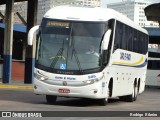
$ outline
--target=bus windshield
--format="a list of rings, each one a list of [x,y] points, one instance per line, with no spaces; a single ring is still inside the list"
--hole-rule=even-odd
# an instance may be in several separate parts
[[[67,71],[65,72],[73,71],[77,73],[81,73],[81,75],[84,71],[96,69],[98,70],[100,68],[101,64],[100,65],[101,59],[100,50],[101,46],[102,38],[106,30],[106,23],[98,22],[84,22],[62,21],[44,18],[42,22],[42,24],[40,32],[37,43],[36,63],[36,67],[41,67],[41,69],[44,69],[50,71]]]

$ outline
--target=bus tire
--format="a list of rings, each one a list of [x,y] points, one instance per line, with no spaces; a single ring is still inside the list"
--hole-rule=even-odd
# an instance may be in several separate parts
[[[132,94],[125,97],[128,99],[125,99],[129,102],[133,102],[134,100],[134,87],[132,93]]]
[[[138,91],[139,87],[138,89],[138,84],[135,84],[135,85],[134,89],[135,87],[134,91],[135,89],[134,94],[134,101],[138,100],[137,99],[138,94],[139,90]]]
[[[100,106],[104,106],[108,103],[108,99],[111,91],[110,90],[110,89],[108,85],[107,94],[108,95],[107,98],[103,98],[98,100]]]
[[[132,94],[127,96],[127,101],[131,102],[136,101],[138,93],[138,85],[135,83],[134,82]]]
[[[119,99],[121,101],[126,101],[127,97],[128,96],[120,96]]]
[[[55,104],[56,100],[57,100],[57,96],[50,95],[46,95],[46,99],[48,104]]]
[[[100,106],[103,106],[107,105],[108,101],[108,98],[103,98],[98,100]]]

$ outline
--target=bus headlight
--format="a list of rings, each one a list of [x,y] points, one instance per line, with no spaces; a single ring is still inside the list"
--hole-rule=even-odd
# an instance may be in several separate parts
[[[46,76],[35,73],[34,72],[34,77],[39,80],[44,81],[44,80],[48,80],[48,76],[47,78]]]
[[[82,82],[87,85],[89,84],[92,84],[96,82],[98,82],[103,79],[104,75],[103,75],[99,78],[92,79],[90,80],[86,80]]]

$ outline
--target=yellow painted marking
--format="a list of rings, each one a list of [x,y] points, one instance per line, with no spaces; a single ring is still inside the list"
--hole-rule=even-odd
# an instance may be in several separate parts
[[[21,89],[32,90],[34,88],[31,86],[25,86],[11,85],[6,85],[0,84],[0,89]]]

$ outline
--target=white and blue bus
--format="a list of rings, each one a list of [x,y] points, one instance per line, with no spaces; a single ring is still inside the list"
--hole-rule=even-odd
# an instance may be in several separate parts
[[[108,98],[119,97],[127,100],[128,101],[135,101],[138,94],[144,92],[148,57],[148,34],[146,30],[136,25],[126,17],[119,13],[111,9],[103,8],[87,8],[75,7],[59,6],[48,11],[43,17],[41,25],[33,27],[30,31],[28,37],[28,44],[32,45],[35,31],[39,31],[37,36],[34,75],[34,93],[46,95],[47,102],[54,104],[58,96],[68,97],[89,98],[96,99],[100,105],[106,105]],[[93,51],[89,53],[90,45]]]
[[[160,87],[160,50],[158,49],[153,48],[149,48],[148,53],[149,53],[148,57],[149,55],[148,62],[147,73],[146,82],[146,86],[151,86]]]

